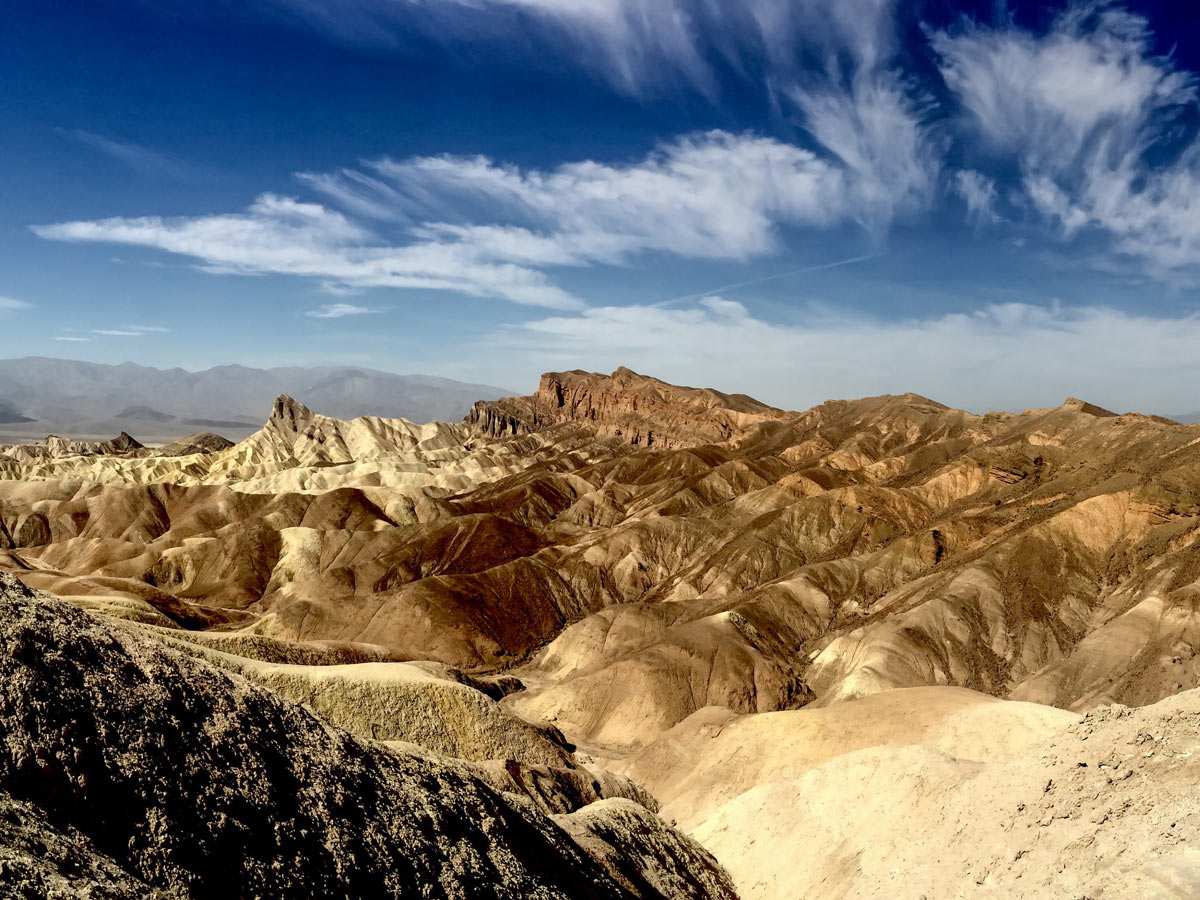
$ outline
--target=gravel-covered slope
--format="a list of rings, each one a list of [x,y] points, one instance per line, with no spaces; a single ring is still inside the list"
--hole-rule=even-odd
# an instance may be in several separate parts
[[[83,895],[88,884],[107,884],[97,896],[147,896],[139,881],[181,898],[543,897],[584,898],[655,897],[654,879],[613,878],[610,859],[594,859],[553,822],[526,803],[485,786],[460,767],[390,750],[331,726],[313,712],[241,678],[109,625],[60,601],[30,591],[0,574],[0,796],[33,822],[21,834],[40,829],[68,844],[76,858],[54,875],[48,862],[42,888],[10,867],[7,891],[14,896],[50,896],[54,877],[63,896]],[[618,816],[609,843],[629,852],[621,867],[670,868],[688,888],[671,896],[733,897],[725,876],[703,849],[654,819],[622,832]],[[0,861],[32,857],[0,828]],[[694,870],[707,873],[703,884],[687,877]]]

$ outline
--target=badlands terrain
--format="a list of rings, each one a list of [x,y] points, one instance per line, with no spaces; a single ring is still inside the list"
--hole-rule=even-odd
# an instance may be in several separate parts
[[[1200,429],[1159,417],[1114,413],[1073,398],[1054,408],[974,415],[913,394],[830,402],[801,413],[776,409],[743,395],[672,386],[621,368],[612,374],[547,373],[533,396],[476,402],[461,424],[325,416],[286,395],[276,399],[264,426],[237,444],[203,431],[151,449],[125,434],[107,442],[58,439],[0,447],[0,890],[31,897],[334,897],[1165,898],[1200,896]]]

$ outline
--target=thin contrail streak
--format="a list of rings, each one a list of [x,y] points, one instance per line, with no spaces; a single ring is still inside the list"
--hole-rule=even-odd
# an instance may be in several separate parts
[[[677,297],[651,304],[655,308],[660,308],[675,303],[696,299],[716,293],[752,286],[800,274],[831,269],[872,259],[873,255],[862,255],[823,264],[811,266],[737,283],[730,284],[687,295]]]

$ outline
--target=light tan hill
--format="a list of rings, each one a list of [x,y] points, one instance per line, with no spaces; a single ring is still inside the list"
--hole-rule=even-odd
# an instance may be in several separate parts
[[[0,445],[0,456],[7,456],[14,460],[27,461],[84,456],[136,456],[138,451],[145,449],[143,445],[127,433],[123,432],[116,438],[104,441],[81,441],[50,435],[42,440],[25,444]]]
[[[793,780],[839,756],[866,748],[920,745],[966,761],[999,762],[1018,757],[1064,731],[1079,716],[1043,705],[1002,701],[966,689],[949,687],[924,687],[885,692],[823,708],[811,708],[743,716],[721,707],[707,707],[688,717],[648,746],[614,765],[648,789],[662,802],[662,814],[687,830],[695,829],[728,801],[760,785]]]
[[[214,435],[196,435],[156,450],[124,448],[124,444],[82,444],[54,438],[44,445],[16,445],[0,449],[0,480],[132,484],[225,485],[242,493],[322,492],[343,487],[386,488],[411,510],[416,500],[428,494],[440,497],[522,469],[543,442],[532,437],[498,446],[479,446],[466,426],[437,423],[418,425],[405,420],[366,417],[345,421],[318,415],[289,397],[280,396],[265,426],[235,446]]]
[[[693,833],[728,867],[744,900],[797,897],[996,898],[1191,898],[1200,894],[1200,814],[1194,801],[1200,782],[1200,693],[1191,691],[1145,708],[1105,707],[1014,754],[973,761],[926,745],[880,746],[839,755],[796,776],[765,781],[717,808]]]

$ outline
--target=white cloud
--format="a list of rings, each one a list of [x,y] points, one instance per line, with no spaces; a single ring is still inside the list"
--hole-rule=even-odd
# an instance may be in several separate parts
[[[506,329],[492,349],[506,360],[517,354],[529,367],[545,371],[572,367],[607,372],[622,364],[676,383],[707,385],[744,392],[785,408],[802,409],[827,400],[913,391],[951,405],[979,411],[1059,404],[1067,396],[1079,396],[1120,411],[1185,412],[1197,407],[1193,386],[1200,375],[1200,359],[1193,351],[1200,338],[1200,315],[1138,316],[1109,308],[1014,303],[987,305],[975,311],[894,322],[870,316],[848,316],[810,308],[800,324],[773,324],[749,314],[738,302],[709,297],[693,307],[681,309],[640,306],[591,308],[578,315],[549,317]]]
[[[928,127],[922,123],[922,112],[902,78],[894,72],[864,70],[855,74],[849,87],[832,86],[817,89],[798,86],[791,94],[815,138],[841,161],[845,168],[846,203],[857,221],[879,237],[899,214],[922,210],[932,201],[943,153]]]
[[[47,239],[142,245],[196,258],[208,272],[249,275],[276,273],[316,278],[332,292],[378,287],[439,289],[553,308],[578,308],[582,303],[549,281],[543,268],[629,263],[638,253],[657,252],[696,258],[743,260],[779,250],[778,230],[785,225],[818,227],[891,215],[896,202],[875,189],[850,188],[847,167],[819,158],[815,153],[771,138],[714,131],[685,137],[663,145],[640,161],[621,165],[582,161],[546,170],[522,170],[480,157],[423,157],[375,162],[369,178],[343,172],[324,178],[306,175],[307,183],[358,210],[392,211],[393,218],[420,223],[407,230],[408,243],[390,244],[344,213],[319,204],[265,194],[243,213],[185,218],[119,218],[35,226],[34,232]],[[844,150],[854,166],[867,163]]]
[[[411,0],[405,4],[387,0],[367,0],[339,6],[336,13],[319,0],[271,0],[329,36],[393,47],[414,34],[444,42],[531,46],[543,52],[526,54],[532,58],[568,59],[571,65],[586,67],[619,90],[636,96],[684,86],[716,100],[721,90],[720,78],[709,59],[719,56],[734,72],[754,71],[765,58],[772,66],[769,79],[785,78],[796,69],[800,50],[822,44],[853,52],[857,63],[871,69],[891,48],[894,0],[749,0],[721,3],[710,0]]]
[[[1058,219],[1066,237],[1072,237],[1089,222],[1089,217],[1083,211],[1076,207],[1071,197],[1052,179],[1046,176],[1026,176],[1024,187],[1035,207],[1046,216]]]
[[[190,177],[191,173],[187,168],[176,160],[137,144],[117,140],[87,131],[75,129],[57,129],[60,134],[87,146],[141,172],[182,180]]]
[[[404,198],[384,182],[352,169],[344,168],[335,173],[300,172],[295,175],[300,182],[332,199],[337,205],[355,214],[369,219],[392,220],[399,218],[399,212]]]
[[[817,229],[855,223],[880,240],[897,219],[928,211],[945,192],[963,198],[971,222],[998,222],[999,186],[974,167],[942,177],[953,123],[905,65],[912,58],[899,39],[898,17],[909,9],[895,0],[747,0],[741,3],[683,0],[363,0],[336,14],[317,0],[273,0],[323,30],[369,40],[403,41],[414,26],[449,41],[498,41],[514,36],[555,45],[554,64],[589,66],[629,92],[682,83],[714,96],[721,93],[711,62],[719,60],[721,74],[762,79],[777,112],[804,130],[806,147],[763,136],[713,131],[666,141],[642,159],[618,162],[579,161],[528,170],[478,155],[383,159],[332,172],[297,172],[304,187],[325,197],[324,204],[264,194],[243,212],[180,218],[114,218],[34,227],[46,239],[140,245],[190,257],[212,274],[283,274],[315,279],[328,294],[351,295],[375,287],[447,291],[554,309],[579,309],[584,302],[554,282],[555,268],[633,264],[639,254],[662,253],[688,258],[743,260],[779,251],[788,225]],[[965,23],[956,30],[927,32],[943,77],[973,125],[961,148],[966,165],[983,169],[1000,155],[1016,160],[1021,196],[1004,187],[1005,209],[1025,208],[1048,222],[1068,240],[1092,228],[1109,234],[1116,252],[1137,258],[1162,278],[1200,262],[1200,231],[1189,199],[1200,184],[1200,152],[1163,153],[1175,115],[1196,98],[1193,78],[1153,52],[1145,21],[1112,3],[1080,2],[1067,6],[1045,34]],[[1145,163],[1151,149],[1162,162]]]
[[[171,329],[161,326],[133,324],[124,326],[125,329],[140,333],[169,333]]]
[[[399,209],[407,215],[425,217],[424,234],[432,238],[455,237],[498,257],[542,265],[577,265],[594,261],[617,262],[636,252],[661,251],[688,257],[743,259],[778,249],[774,232],[779,223],[823,225],[843,220],[847,212],[842,172],[810,151],[770,138],[713,131],[683,137],[663,145],[640,161],[619,166],[588,161],[564,164],[550,170],[521,170],[480,157],[422,157],[403,161],[381,160],[373,168],[408,200]],[[466,225],[447,224],[445,220],[466,211],[477,221]]]
[[[122,329],[92,329],[91,333],[96,335],[111,336],[123,336],[130,337],[143,336],[144,332],[138,330]]]
[[[972,112],[983,135],[997,147],[1020,152],[1025,166],[1037,172],[1054,173],[1077,161],[1102,139],[1121,156],[1147,140],[1147,128],[1195,97],[1191,77],[1175,70],[1169,59],[1152,57],[1145,21],[1116,7],[1080,2],[1060,15],[1047,35],[1038,36],[1014,27],[998,30],[969,26],[960,34],[934,33],[932,43],[940,58],[942,75],[968,111]]]
[[[315,310],[306,311],[303,315],[313,318],[329,319],[366,314],[374,312],[372,309],[345,303],[337,303],[335,304],[326,304]]]
[[[969,217],[978,225],[984,222],[995,222],[1001,220],[994,208],[997,198],[997,191],[994,180],[974,170],[961,170],[954,173],[952,185],[954,190],[963,200],[967,207]]]
[[[103,242],[146,246],[196,258],[210,273],[250,275],[279,274],[306,276],[355,287],[381,286],[456,291],[477,296],[500,297],[514,302],[558,308],[579,307],[579,301],[548,282],[543,274],[523,266],[488,260],[467,244],[426,241],[391,247],[339,212],[320,205],[264,193],[245,213],[164,219],[158,216],[81,221],[32,227],[42,238],[79,242]]]
[[[0,312],[6,312],[19,311],[32,308],[32,305],[27,302],[13,298],[0,296]]]
[[[517,7],[556,24],[583,50],[583,57],[617,87],[630,93],[639,94],[649,85],[664,78],[664,70],[709,95],[716,95],[716,78],[695,44],[700,25],[697,6],[673,0],[485,0],[484,5]]]
[[[1112,238],[1114,251],[1145,262],[1151,275],[1173,281],[1180,271],[1200,267],[1200,187],[1200,144],[1196,146],[1177,164],[1153,170],[1131,155],[1113,164],[1099,156],[1089,161],[1084,168],[1080,186],[1071,194],[1047,177],[1029,177],[1025,183],[1032,201],[1038,210],[1059,225],[1067,238],[1090,226],[1103,230]]]
[[[724,57],[736,71],[759,68],[765,56],[767,89],[786,98],[803,114],[802,124],[821,145],[841,161],[845,177],[843,186],[854,218],[880,237],[898,214],[925,208],[933,197],[942,152],[924,121],[928,102],[898,70],[894,62],[897,49],[895,0],[806,0],[797,4],[770,0],[747,0],[741,3],[715,3],[698,0],[492,0],[482,6],[515,5],[566,25],[575,42],[601,49],[602,72],[621,87],[635,94],[660,82],[682,79],[712,97],[715,76],[705,61],[705,50]]]
[[[1200,186],[1200,143],[1178,147],[1174,118],[1197,98],[1193,75],[1176,69],[1171,59],[1153,55],[1147,21],[1111,4],[1076,3],[1060,15],[1047,35],[1038,36],[1014,27],[991,29],[968,26],[961,34],[936,33],[931,38],[947,83],[970,112],[992,150],[1015,157],[1022,172],[1024,189],[1032,208],[1059,227],[1067,240],[1091,227],[1109,235],[1114,251],[1140,260],[1154,276],[1171,280],[1179,270],[1200,265],[1200,222],[1193,199]]]
[[[802,4],[749,0],[744,4],[716,4],[702,0],[417,0],[405,5],[364,0],[338,18],[313,0],[275,0],[321,29],[370,39],[403,34],[407,22],[455,22],[445,40],[496,40],[503,29],[515,27],[531,40],[550,39],[577,49],[569,54],[634,94],[659,83],[685,83],[712,96],[718,84],[706,58],[720,55],[734,71],[759,69],[766,57],[768,92],[802,118],[813,149],[766,137],[713,130],[668,141],[640,160],[618,163],[583,161],[525,170],[483,157],[444,156],[378,160],[359,169],[296,173],[302,185],[327,197],[330,206],[264,194],[245,212],[186,218],[143,217],[60,223],[33,229],[47,239],[137,244],[193,257],[209,272],[249,275],[275,273],[317,278],[332,293],[387,287],[451,291],[552,308],[578,308],[582,301],[552,283],[545,270],[557,267],[630,263],[638,253],[659,252],[690,258],[743,260],[780,250],[781,226],[823,228],[854,222],[881,239],[897,217],[926,209],[934,198],[944,149],[925,120],[931,104],[896,68],[895,0],[811,0]]]
[[[749,317],[749,310],[739,301],[729,300],[716,295],[710,295],[700,298],[697,304],[710,312],[714,318],[723,319],[744,320]]]
[[[90,342],[90,338],[74,336],[55,336],[53,339],[57,341],[70,342]]]

